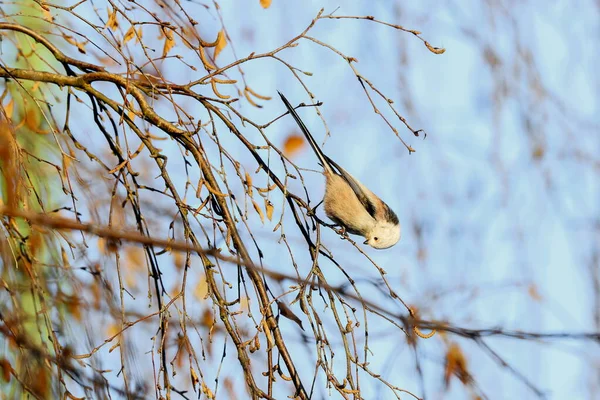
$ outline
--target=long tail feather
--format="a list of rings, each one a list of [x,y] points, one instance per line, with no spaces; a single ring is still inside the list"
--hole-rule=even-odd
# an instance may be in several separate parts
[[[329,159],[324,154],[319,147],[307,128],[294,109],[286,98],[282,93],[278,91],[279,94],[284,104],[298,125],[305,136],[307,140],[319,159],[325,170],[329,173],[334,173],[333,169],[329,162]]]

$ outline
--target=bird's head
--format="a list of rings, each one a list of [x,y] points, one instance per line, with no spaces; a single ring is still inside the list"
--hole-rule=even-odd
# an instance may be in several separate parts
[[[376,249],[386,249],[393,246],[400,240],[401,234],[401,229],[399,224],[396,224],[386,221],[377,222],[373,229],[367,234],[364,244],[367,244]]]

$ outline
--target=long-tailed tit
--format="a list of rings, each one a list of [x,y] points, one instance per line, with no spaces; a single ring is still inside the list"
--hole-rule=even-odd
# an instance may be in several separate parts
[[[389,248],[400,240],[401,230],[398,217],[388,205],[330,158],[324,154],[294,109],[284,95],[279,93],[286,107],[297,123],[322,164],[326,181],[325,193],[323,200],[327,216],[336,223],[340,225],[350,233],[360,235],[366,238],[365,243],[377,249]]]

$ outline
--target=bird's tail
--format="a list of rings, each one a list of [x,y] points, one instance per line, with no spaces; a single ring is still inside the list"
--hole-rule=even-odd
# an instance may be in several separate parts
[[[278,91],[279,94],[284,104],[300,128],[302,132],[305,136],[310,145],[316,154],[327,173],[334,173],[333,169],[327,157],[321,150],[307,128],[294,109],[286,98],[282,93]]]

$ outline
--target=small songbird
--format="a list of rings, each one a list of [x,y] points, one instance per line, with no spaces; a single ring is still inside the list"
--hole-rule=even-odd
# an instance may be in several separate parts
[[[343,227],[347,232],[362,236],[367,240],[363,242],[377,249],[385,249],[394,245],[399,241],[401,234],[401,229],[397,215],[388,205],[330,158],[324,154],[294,109],[284,95],[278,92],[284,104],[297,123],[322,164],[326,181],[326,186],[323,200],[327,216],[337,224]]]

